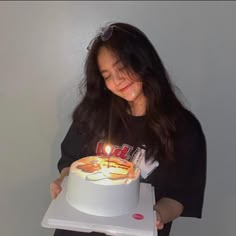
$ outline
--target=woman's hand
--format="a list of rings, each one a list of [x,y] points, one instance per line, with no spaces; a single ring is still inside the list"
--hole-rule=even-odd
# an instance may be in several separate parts
[[[54,181],[50,184],[50,190],[51,198],[54,199],[56,198],[61,191],[62,190],[61,186],[62,180],[63,182],[64,177],[69,175],[69,167],[66,167],[62,169],[60,177]]]
[[[52,199],[56,199],[56,198],[61,191],[62,190],[61,185],[61,184],[63,180],[64,179],[59,178],[57,179],[50,184],[50,191],[51,197]]]
[[[158,230],[162,230],[164,228],[164,224],[161,217],[160,213],[156,210],[156,226]]]
[[[172,221],[181,215],[183,211],[184,207],[181,203],[173,199],[168,198],[164,197],[165,198],[161,198],[154,206],[154,210],[156,211],[156,223],[157,229],[161,230],[162,229],[164,228],[164,224],[165,224]]]

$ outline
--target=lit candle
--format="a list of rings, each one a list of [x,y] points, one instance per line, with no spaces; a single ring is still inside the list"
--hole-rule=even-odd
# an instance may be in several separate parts
[[[110,155],[111,149],[110,145],[106,145],[105,150],[107,154],[108,158],[108,167],[109,169],[109,165]]]

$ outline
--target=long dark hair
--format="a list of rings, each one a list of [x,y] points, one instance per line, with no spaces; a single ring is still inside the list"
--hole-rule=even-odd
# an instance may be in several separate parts
[[[112,23],[103,29],[93,40],[90,44],[85,66],[85,76],[82,82],[82,86],[85,92],[82,100],[75,109],[73,113],[73,121],[80,130],[82,129],[90,135],[90,142],[88,147],[91,148],[99,138],[107,139],[108,135],[109,114],[112,110],[113,126],[118,125],[122,125],[129,129],[127,123],[128,116],[127,111],[129,108],[127,101],[113,94],[107,89],[98,67],[97,58],[99,49],[104,46],[112,50],[122,63],[131,71],[136,73],[142,79],[144,95],[147,99],[147,104],[145,117],[147,126],[146,155],[147,159],[153,156],[157,159],[174,160],[174,140],[176,129],[176,119],[185,109],[175,94],[174,89],[167,72],[157,52],[145,34],[137,28],[129,24],[123,23]]]

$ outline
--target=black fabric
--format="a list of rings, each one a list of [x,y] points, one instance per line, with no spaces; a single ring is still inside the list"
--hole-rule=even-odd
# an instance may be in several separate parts
[[[180,118],[176,121],[175,154],[176,162],[159,161],[159,166],[146,178],[141,181],[151,183],[155,188],[155,193],[156,201],[164,197],[167,197],[178,201],[183,204],[184,210],[181,216],[201,218],[202,214],[203,201],[206,179],[206,140],[200,124],[196,117],[191,113],[188,112],[185,116]],[[62,155],[58,163],[58,168],[60,172],[64,167],[69,167],[76,159],[90,155],[95,155],[99,150],[98,146],[89,152],[84,148],[89,141],[86,132],[78,132],[72,124],[61,146],[61,151]],[[127,159],[131,159],[138,147],[144,148],[145,142],[146,132],[145,117],[134,117],[130,116],[130,122],[129,127],[131,131],[127,133],[125,129],[121,127],[116,128],[116,135],[112,135],[112,144],[122,148],[126,145],[130,148],[129,152],[125,154]],[[164,230],[159,231],[159,236],[168,236],[171,227],[171,223],[165,225]],[[55,236],[61,235],[66,236],[74,235],[79,236],[88,234],[72,233],[66,233],[60,230]],[[133,146],[133,143],[138,144],[138,145]]]
[[[54,234],[54,236],[105,236],[106,234],[94,232],[89,233],[79,232],[64,230],[57,229]]]

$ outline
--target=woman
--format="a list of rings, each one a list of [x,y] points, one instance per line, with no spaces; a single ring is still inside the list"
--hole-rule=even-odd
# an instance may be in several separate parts
[[[64,177],[68,175],[70,164],[81,157],[97,154],[106,143],[111,143],[114,149],[119,149],[118,156],[134,162],[144,163],[140,166],[142,172],[141,181],[150,183],[155,187],[156,203],[154,207],[157,218],[156,224],[159,236],[168,236],[170,232],[172,221],[180,216],[201,218],[206,177],[206,141],[200,123],[194,115],[184,107],[176,96],[170,80],[162,62],[155,49],[143,32],[131,25],[123,23],[112,23],[104,28],[90,43],[86,62],[84,83],[85,93],[82,100],[73,112],[73,122],[61,146],[62,156],[58,163],[60,177],[50,185],[52,199],[56,197],[61,190],[60,185]],[[55,236],[72,236],[89,235],[84,233],[60,230],[56,230]],[[102,235],[97,232],[93,235]]]

